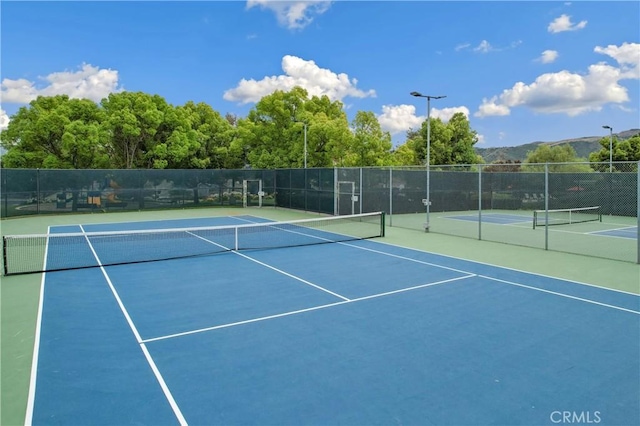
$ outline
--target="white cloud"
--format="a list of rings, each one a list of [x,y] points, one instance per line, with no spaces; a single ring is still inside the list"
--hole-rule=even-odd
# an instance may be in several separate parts
[[[345,73],[338,74],[328,69],[320,68],[313,60],[308,61],[291,55],[285,55],[282,60],[282,69],[286,75],[270,76],[265,77],[261,80],[242,79],[236,87],[225,91],[223,98],[228,101],[237,102],[244,104],[258,102],[261,98],[278,90],[288,91],[297,86],[305,88],[311,96],[319,96],[326,95],[333,100],[341,100],[346,97],[364,98],[377,96],[374,90],[363,91],[357,88],[357,79],[351,78]]]
[[[0,131],[4,130],[8,127],[9,123],[9,117],[7,113],[2,109],[0,109]]]
[[[576,74],[565,70],[555,73],[548,73],[540,75],[533,83],[529,84],[518,82],[510,89],[506,89],[498,96],[494,96],[488,100],[484,99],[478,110],[474,115],[480,117],[496,115],[508,115],[512,107],[523,106],[529,108],[538,113],[561,113],[571,116],[575,116],[588,111],[599,111],[607,103],[621,104],[629,101],[627,89],[619,84],[620,80],[632,78],[638,78],[637,65],[617,68],[602,62],[589,66],[587,74]],[[616,58],[625,63],[634,59],[632,54],[627,54],[628,48],[620,49],[624,46],[610,46],[605,49],[600,48],[602,52]]]
[[[553,20],[548,26],[548,32],[555,33],[563,32],[568,31],[574,31],[579,30],[585,28],[587,24],[587,20],[580,21],[579,23],[575,24],[572,23],[569,15],[563,14],[561,16]]]
[[[484,144],[486,139],[484,135],[480,134],[475,135],[477,136],[478,144]]]
[[[515,48],[522,44],[522,40],[518,40],[511,42],[509,48]]]
[[[416,129],[420,127],[425,118],[424,116],[416,116],[416,111],[415,106],[403,104],[404,105],[383,105],[382,110],[382,114],[378,116],[378,120],[383,130],[387,131],[393,135],[409,130],[411,128]]]
[[[468,119],[469,115],[469,111],[467,107],[463,106],[457,107],[452,107],[440,109],[432,108],[431,113],[431,118],[440,118],[443,122],[447,122],[451,119],[453,115],[460,112],[464,114]]]
[[[38,78],[46,83],[43,87],[35,82],[24,79],[11,80],[7,78],[3,79],[0,85],[0,92],[3,103],[12,103],[25,104],[39,96],[52,96],[65,94],[72,98],[85,98],[98,102],[109,94],[123,89],[118,86],[118,71],[109,69],[101,69],[88,64],[83,64],[81,68],[75,72],[68,71],[52,73],[45,77]]]
[[[506,106],[497,104],[497,96],[495,96],[490,99],[483,98],[482,103],[479,108],[479,110],[473,115],[477,117],[494,116],[504,116],[510,114],[510,109]]]
[[[403,104],[401,105],[384,105],[382,108],[382,114],[378,115],[378,120],[383,130],[390,132],[393,135],[409,130],[411,128],[418,129],[426,119],[426,115],[417,116],[415,106]],[[453,107],[440,109],[432,108],[430,116],[434,119],[438,118],[447,123],[455,113],[462,112],[467,118],[469,115],[469,111],[467,107],[463,106]]]
[[[487,40],[482,40],[478,46],[472,50],[476,52],[487,53],[491,51],[495,50]]]
[[[513,41],[507,46],[497,47],[493,45],[487,40],[483,40],[475,47],[471,48],[471,44],[467,43],[457,44],[454,49],[455,51],[466,50],[470,50],[481,53],[498,52],[516,48],[523,43],[521,40],[517,40]]]
[[[324,13],[331,7],[331,1],[319,0],[291,1],[265,0],[248,0],[246,7],[248,9],[259,6],[262,10],[267,9],[274,12],[280,25],[287,27],[289,29],[302,29],[311,23],[315,17]]]
[[[626,112],[630,113],[635,111],[636,110],[632,108],[628,108],[622,105],[616,105],[615,107],[620,110]]]
[[[636,79],[640,78],[640,43],[628,43],[624,42],[621,46],[609,45],[606,47],[595,46],[594,52],[607,55],[615,59],[621,67],[625,78]]]
[[[537,60],[545,64],[552,63],[558,58],[559,54],[557,51],[553,50],[545,50]]]
[[[25,79],[12,80],[5,77],[0,84],[0,92],[3,103],[19,103],[23,104],[29,102],[37,97],[38,90],[35,87],[35,83]]]

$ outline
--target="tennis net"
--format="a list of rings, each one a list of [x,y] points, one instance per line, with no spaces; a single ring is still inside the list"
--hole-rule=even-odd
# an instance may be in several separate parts
[[[4,275],[11,275],[147,262],[208,255],[229,251],[279,248],[351,241],[384,236],[385,228],[384,212],[371,213],[277,222],[243,224],[239,225],[172,229],[96,232],[56,233],[33,235],[12,235],[3,237]]]
[[[572,224],[593,221],[602,221],[601,206],[595,206],[591,207],[574,208],[545,210],[534,210],[533,227],[534,228],[541,226],[546,226]]]

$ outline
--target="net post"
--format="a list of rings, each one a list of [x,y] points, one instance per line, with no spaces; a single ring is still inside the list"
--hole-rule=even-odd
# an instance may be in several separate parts
[[[384,237],[385,235],[385,224],[386,216],[384,211],[381,212],[380,228],[381,226],[380,233],[381,237]]]
[[[7,240],[5,236],[3,236],[3,264],[4,274],[5,276],[8,275],[7,253]]]

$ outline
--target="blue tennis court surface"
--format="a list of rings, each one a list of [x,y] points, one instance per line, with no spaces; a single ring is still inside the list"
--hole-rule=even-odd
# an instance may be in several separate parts
[[[493,213],[482,214],[481,221],[484,223],[503,224],[504,225],[524,223],[524,224],[528,224],[532,223],[532,218],[527,217],[520,215]],[[455,215],[445,216],[445,218],[450,219],[475,222],[478,222],[479,218],[477,213],[473,214]]]
[[[267,250],[231,251],[203,257],[47,273],[44,277],[35,373],[33,377],[26,423],[41,424],[345,425],[440,424],[553,424],[559,411],[598,417],[600,424],[640,424],[640,296],[389,245],[379,239]],[[237,217],[130,224],[84,225],[84,231],[181,227],[265,222],[257,217]],[[113,249],[87,242],[87,248],[99,261]],[[52,228],[51,233],[80,231],[80,226]]]
[[[637,239],[638,229],[637,225],[632,227],[627,227],[615,229],[600,231],[591,232],[591,234],[598,235],[613,237],[625,238],[632,239]]]

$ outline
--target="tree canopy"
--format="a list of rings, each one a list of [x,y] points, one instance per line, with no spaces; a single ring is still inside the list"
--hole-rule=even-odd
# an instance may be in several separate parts
[[[628,139],[621,141],[619,141],[617,137],[613,136],[612,140],[608,137],[602,138],[599,142],[601,146],[601,150],[590,154],[589,160],[594,163],[605,163],[610,161],[610,142],[611,144],[611,159],[613,163],[612,168],[617,171],[617,168],[615,162],[628,161],[640,161],[640,133]],[[608,166],[598,165],[597,169],[608,169]]]
[[[472,129],[466,116],[460,112],[453,115],[446,124],[439,118],[431,118],[429,141],[430,141],[430,164],[434,165],[459,164],[477,164],[482,162],[482,158],[475,153],[474,146],[478,141],[477,132]],[[425,120],[419,130],[410,130],[407,134],[407,141],[395,151],[396,163],[406,165],[425,165],[427,160],[427,121]]]
[[[541,144],[533,151],[528,153],[525,164],[534,164],[534,166],[528,166],[526,170],[538,170],[542,171],[545,167],[542,163],[550,163],[549,168],[550,171],[576,172],[589,172],[593,170],[586,164],[571,164],[574,163],[584,162],[584,159],[577,158],[576,150],[568,144],[558,145]]]
[[[227,114],[223,116],[205,103],[188,102],[184,105],[172,106],[162,96],[138,92],[114,92],[97,104],[89,100],[71,99],[67,96],[39,97],[12,116],[8,128],[0,133],[0,143],[6,152],[2,159],[2,167],[21,168],[131,169],[136,168],[174,169],[241,168],[296,168],[305,165],[305,144],[307,167],[425,165],[427,122],[423,123],[420,129],[408,131],[406,143],[394,148],[390,134],[382,129],[376,115],[369,111],[358,111],[350,123],[343,104],[326,96],[311,96],[300,86],[288,91],[276,91],[264,97],[243,117]],[[477,163],[481,161],[472,148],[478,139],[465,114],[457,113],[446,123],[439,119],[431,119],[431,164]]]

